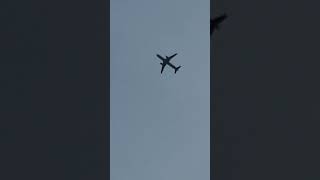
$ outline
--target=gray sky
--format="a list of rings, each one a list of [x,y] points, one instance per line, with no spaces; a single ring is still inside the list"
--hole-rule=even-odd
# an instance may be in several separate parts
[[[124,0],[111,0],[111,99],[111,180],[182,180],[208,180],[210,176],[210,63],[210,48],[209,27],[210,7],[209,0],[138,0],[134,1]],[[158,53],[163,56],[169,56],[177,52],[179,54],[170,61],[175,65],[182,65],[176,75],[171,67],[166,67],[163,74],[160,74],[160,60],[154,55]]]

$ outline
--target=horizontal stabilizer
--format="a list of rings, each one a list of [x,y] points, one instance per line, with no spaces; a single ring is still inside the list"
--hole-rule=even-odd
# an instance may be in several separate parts
[[[175,73],[178,71],[181,66],[180,66],[176,68],[175,69]]]

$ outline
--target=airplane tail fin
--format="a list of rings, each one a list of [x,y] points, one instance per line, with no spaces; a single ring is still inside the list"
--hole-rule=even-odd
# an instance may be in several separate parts
[[[175,69],[175,73],[178,71],[181,66],[180,66],[176,68]]]

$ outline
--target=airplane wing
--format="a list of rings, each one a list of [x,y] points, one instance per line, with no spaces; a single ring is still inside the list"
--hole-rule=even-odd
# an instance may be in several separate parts
[[[165,63],[163,66],[162,64],[161,73],[161,75],[163,71],[165,66],[167,65]]]
[[[177,55],[177,53],[175,53],[175,54],[169,57],[169,59],[171,59]]]

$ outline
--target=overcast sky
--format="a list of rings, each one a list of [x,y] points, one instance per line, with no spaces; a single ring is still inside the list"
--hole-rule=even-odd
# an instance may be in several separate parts
[[[210,7],[209,0],[137,0],[133,1],[125,0],[111,0],[111,127],[111,180],[208,180],[210,176],[210,63],[210,48],[209,27]],[[177,52],[179,54],[170,61],[177,66],[182,65],[176,75],[171,67],[166,67],[163,74],[159,74],[161,69],[160,60],[156,57],[157,53],[163,56],[169,56]]]

